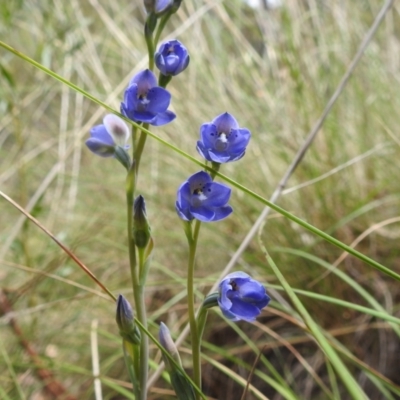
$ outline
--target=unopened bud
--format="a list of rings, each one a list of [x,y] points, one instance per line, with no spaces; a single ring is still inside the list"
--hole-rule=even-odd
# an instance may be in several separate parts
[[[139,248],[145,248],[147,245],[151,236],[149,224],[147,218],[145,201],[143,196],[139,195],[134,202],[134,213],[133,217],[134,223],[133,233],[136,246]]]
[[[131,305],[125,298],[123,295],[119,295],[117,300],[116,321],[119,328],[121,337],[131,343],[136,344],[140,344],[140,332],[136,326]]]
[[[178,350],[172,338],[169,330],[167,326],[161,321],[159,332],[159,339],[160,343],[163,347],[178,364],[181,365],[181,362]],[[168,370],[170,371],[175,369],[169,358],[163,355],[163,358]]]

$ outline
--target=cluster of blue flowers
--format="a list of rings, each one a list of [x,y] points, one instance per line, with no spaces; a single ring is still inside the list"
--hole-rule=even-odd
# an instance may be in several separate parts
[[[177,117],[170,109],[171,94],[161,85],[186,69],[190,60],[187,49],[177,40],[171,40],[162,44],[154,57],[155,63],[160,72],[159,81],[150,69],[137,73],[131,80],[125,91],[120,109],[122,115],[137,123],[161,126],[169,123]],[[177,190],[176,210],[180,218],[185,221],[196,219],[203,222],[212,222],[222,220],[232,213],[232,207],[228,204],[232,190],[224,184],[214,182],[210,174],[201,170],[189,177]],[[200,137],[197,143],[197,151],[207,162],[211,162],[214,167],[227,162],[237,161],[243,157],[251,137],[250,130],[240,127],[236,119],[230,114],[226,112],[200,127]],[[270,301],[263,286],[243,272],[236,272],[229,275],[220,283],[218,303],[224,315],[234,321],[242,319],[252,321]],[[130,133],[127,124],[116,115],[109,114],[104,117],[103,124],[95,126],[90,132],[91,137],[85,142],[89,150],[102,157],[115,157],[121,160],[121,154],[127,154]],[[159,8],[163,8],[164,2],[158,2]]]

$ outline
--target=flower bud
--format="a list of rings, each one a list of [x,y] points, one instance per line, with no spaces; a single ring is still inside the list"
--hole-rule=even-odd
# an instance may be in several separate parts
[[[219,291],[218,302],[221,310],[225,317],[233,321],[245,320],[250,322],[255,320],[263,308],[267,306],[270,301],[270,298],[267,294],[264,286],[258,281],[253,279],[247,274],[241,271],[237,271],[229,274],[219,283]]]
[[[173,364],[170,359],[163,354],[163,359],[167,369],[170,375],[172,385],[174,389],[179,400],[195,400],[196,398],[193,386],[190,382],[182,372],[180,368]],[[159,339],[160,343],[163,347],[170,355],[176,362],[180,367],[182,366],[180,358],[177,347],[173,341],[168,328],[165,324],[161,322],[159,332]]]
[[[133,231],[135,243],[138,248],[145,248],[147,245],[151,236],[150,230],[151,230],[147,219],[145,201],[143,196],[139,195],[134,202],[134,213],[133,217],[134,221],[134,233]]]
[[[85,142],[90,151],[102,157],[115,157],[115,150],[119,147],[124,151],[131,147],[127,144],[130,134],[129,128],[127,125],[122,119],[117,116],[112,114],[107,114],[103,120],[103,124],[93,127],[90,132],[91,137]]]
[[[140,344],[140,332],[136,326],[133,315],[133,311],[131,306],[124,296],[119,295],[117,300],[116,321],[119,328],[121,337],[131,343],[136,344]]]
[[[177,347],[173,341],[168,328],[163,322],[161,322],[159,332],[159,339],[160,343],[163,347],[180,366],[181,362]],[[163,355],[163,358],[168,370],[171,371],[174,369],[174,366],[169,359]]]
[[[173,76],[177,75],[181,72],[186,69],[189,63],[190,59],[187,49],[177,40],[170,40],[162,44],[159,49],[155,55],[155,63],[157,67],[163,75],[168,76]]]
[[[158,17],[159,17],[166,14],[174,5],[174,1],[172,0],[144,0],[144,5],[147,12],[148,14],[153,13]]]

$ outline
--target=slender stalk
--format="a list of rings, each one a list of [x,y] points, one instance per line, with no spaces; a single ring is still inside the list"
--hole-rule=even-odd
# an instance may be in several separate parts
[[[148,29],[147,30],[148,26],[146,26],[145,31],[145,38],[148,51],[149,63],[149,69],[152,71],[154,68],[154,48],[153,33],[152,29]],[[149,20],[146,24],[150,22]]]
[[[164,28],[169,19],[172,14],[168,14],[166,15],[165,15],[161,18],[156,31],[153,42],[154,48],[157,46],[159,39]]]
[[[127,341],[123,340],[123,350],[125,362],[130,376],[131,381],[133,385],[133,390],[136,398],[139,399],[140,397],[140,388],[138,384],[139,367],[138,360],[139,362],[138,352],[137,350],[138,346],[135,346]]]
[[[135,147],[136,145],[133,156],[136,166],[136,177],[138,174],[139,168],[142,154],[144,149],[147,137],[147,133],[143,131],[138,131],[137,134],[140,132],[140,136],[136,140]],[[147,130],[149,126],[148,122],[147,124],[143,124],[143,128]]]
[[[204,331],[205,325],[207,319],[208,311],[206,308],[202,307],[201,307],[198,313],[197,318],[197,329],[199,342],[201,343],[202,336]]]
[[[126,185],[127,213],[128,245],[132,284],[137,318],[143,326],[147,328],[147,321],[144,300],[144,294],[143,287],[140,283],[139,274],[139,269],[137,265],[135,241],[134,242],[133,229],[133,213],[134,197],[136,178],[136,163],[134,163],[128,174]],[[139,375],[140,397],[136,400],[146,400],[147,396],[147,389],[146,389],[148,373],[148,339],[146,334],[143,333],[140,344],[139,367],[140,371]]]
[[[193,372],[193,379],[195,384],[201,389],[201,371],[200,348],[201,342],[197,326],[195,305],[194,282],[194,277],[195,261],[197,246],[201,223],[200,221],[196,220],[193,231],[191,223],[186,223],[185,228],[185,232],[187,237],[189,248],[188,270],[187,281],[187,299],[189,320],[191,336]],[[195,398],[199,399],[198,393]]]

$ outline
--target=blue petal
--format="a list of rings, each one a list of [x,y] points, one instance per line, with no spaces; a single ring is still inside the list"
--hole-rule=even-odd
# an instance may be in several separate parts
[[[255,302],[254,305],[261,310],[262,309],[268,305],[271,299],[270,298],[266,293],[264,297],[264,298],[259,301]]]
[[[212,149],[209,150],[209,155],[212,161],[220,163],[225,163],[229,161],[231,161],[231,155],[227,152],[219,152],[215,151]]]
[[[115,148],[112,146],[107,145],[103,142],[95,138],[89,138],[85,143],[89,150],[96,154],[102,157],[110,157],[114,156],[115,152]]]
[[[240,153],[244,151],[248,144],[250,140],[251,134],[247,129],[240,129],[236,130],[233,130],[230,135],[229,138],[229,151],[232,153]]]
[[[121,104],[125,104],[124,105],[127,110],[136,110],[138,106],[138,88],[136,84],[133,84],[126,89],[124,93],[124,102]]]
[[[200,131],[200,135],[201,141],[202,141],[205,148],[209,149],[214,148],[214,146],[215,142],[218,137],[218,134],[217,129],[215,125],[211,123],[206,123],[201,126]]]
[[[186,207],[189,207],[190,205],[191,194],[190,185],[188,181],[186,181],[180,186],[177,192],[178,201]]]
[[[206,199],[202,202],[203,206],[210,207],[221,207],[227,204],[229,200],[231,193],[231,189],[223,184],[213,182],[205,185],[203,191]]]
[[[236,155],[235,154],[231,154],[229,162],[230,161],[236,161],[240,159],[245,155],[245,151],[243,151],[243,152]]]
[[[174,54],[171,54],[164,58],[167,70],[171,73],[173,74],[180,64],[180,59],[178,55]]]
[[[230,309],[232,305],[232,303],[228,296],[228,292],[232,291],[232,287],[229,282],[228,280],[223,280],[219,285],[219,295],[218,302],[220,307],[224,309]]]
[[[214,216],[213,221],[216,221],[221,220],[225,218],[230,215],[233,211],[232,207],[228,205],[227,206],[221,207],[214,209]]]
[[[157,67],[163,75],[168,75],[168,70],[167,72],[166,63],[163,54],[159,53],[155,55],[155,63]]]
[[[157,114],[150,124],[154,125],[155,126],[159,126],[164,125],[174,120],[176,117],[175,113],[172,112],[168,110],[167,111],[160,113]]]
[[[157,116],[153,113],[145,111],[133,111],[127,116],[131,119],[135,121],[138,121],[151,124],[152,122],[156,117]]]
[[[155,114],[165,112],[169,106],[171,98],[171,94],[167,90],[160,87],[155,87],[150,89],[147,95],[147,99],[149,102],[146,108],[146,110]]]
[[[189,176],[188,181],[190,185],[191,192],[192,192],[196,189],[202,189],[205,185],[206,184],[212,182],[212,178],[211,177],[207,172],[203,171],[198,171],[200,172],[193,174],[190,178]]]
[[[204,158],[209,161],[213,161],[210,157],[207,149],[206,149],[201,141],[199,141],[197,142],[197,146],[196,148],[199,154]]]
[[[158,13],[160,13],[166,9],[172,2],[172,0],[156,0],[155,12]]]
[[[213,221],[213,220],[215,213],[210,209],[206,207],[201,206],[199,207],[191,207],[190,210],[191,214],[197,219],[203,222],[209,222]]]
[[[240,271],[236,271],[227,275],[224,279],[229,281],[232,280],[241,279],[244,281],[250,280],[251,278],[247,273]]]
[[[221,310],[224,316],[228,319],[232,321],[239,321],[240,319],[235,314],[228,310],[221,308]]]
[[[263,285],[257,281],[256,281],[252,279],[242,284],[239,283],[239,280],[236,281],[238,289],[240,295],[245,301],[254,302],[260,301],[264,298],[266,293],[265,289]]]
[[[219,132],[224,132],[228,134],[231,130],[231,129],[235,129],[239,128],[239,126],[235,118],[230,114],[226,112],[216,117],[212,122],[216,125],[218,133]]]
[[[139,94],[142,95],[146,94],[150,89],[156,86],[157,86],[157,81],[156,77],[152,71],[148,69],[145,70],[140,72],[134,76],[131,80],[129,84],[129,86],[136,84],[137,84]]]
[[[175,205],[176,206],[176,210],[180,218],[186,221],[189,221],[193,219],[194,218],[190,213],[189,209],[185,208],[182,208],[178,201],[177,201]]]
[[[232,302],[232,307],[230,308],[230,312],[234,314],[239,318],[248,321],[254,321],[256,317],[260,314],[260,309],[253,305],[254,304],[244,302],[238,299],[233,299]]]
[[[115,145],[113,138],[111,136],[104,125],[98,125],[93,127],[90,131],[90,133],[91,137],[97,140],[97,142],[102,143],[106,145],[113,146]]]

